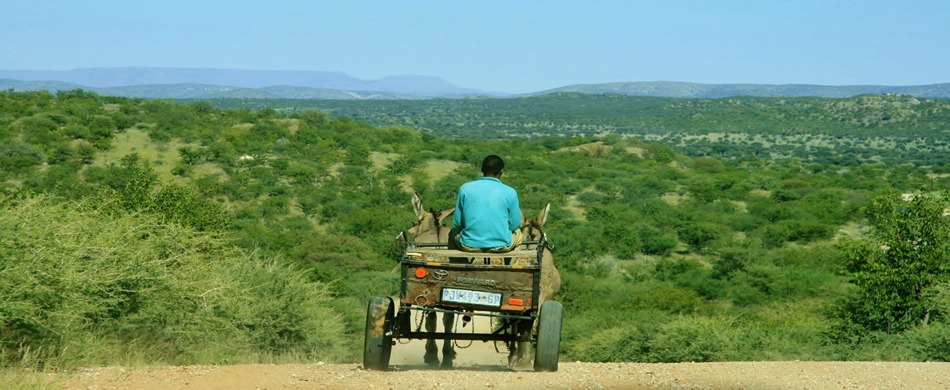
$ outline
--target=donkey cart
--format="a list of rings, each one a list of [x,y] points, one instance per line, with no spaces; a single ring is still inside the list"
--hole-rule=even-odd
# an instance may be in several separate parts
[[[541,302],[542,256],[546,243],[542,241],[527,241],[515,251],[504,253],[473,253],[446,249],[445,243],[422,243],[408,244],[401,260],[401,286],[398,308],[392,298],[378,295],[370,300],[367,311],[363,366],[367,369],[384,370],[388,368],[392,349],[397,340],[427,340],[426,363],[438,364],[435,340],[443,340],[443,367],[450,366],[455,353],[451,343],[455,340],[503,341],[509,348],[509,365],[525,364],[530,358],[531,344],[535,346],[534,371],[557,371],[562,318],[562,305],[556,301]],[[456,321],[461,320],[463,326],[476,318],[487,318],[493,325],[492,330],[476,333],[473,325],[471,333],[454,333],[453,328],[458,329]],[[435,318],[438,313],[442,315],[444,332],[436,332]],[[412,312],[417,312],[418,323],[413,325]],[[422,329],[422,318],[426,319],[426,330]]]

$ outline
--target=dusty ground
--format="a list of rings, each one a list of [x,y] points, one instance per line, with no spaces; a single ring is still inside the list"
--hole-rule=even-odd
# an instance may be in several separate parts
[[[420,365],[397,365],[389,372],[367,371],[355,364],[343,365],[312,364],[308,365],[181,366],[128,370],[117,368],[85,370],[66,382],[63,389],[423,389],[736,389],[950,389],[950,363],[802,362],[738,362],[734,363],[689,363],[667,364],[615,363],[561,363],[559,371],[552,373],[538,373],[527,371],[511,371],[503,366],[485,365],[459,366],[449,370],[429,370]]]
[[[390,372],[366,371],[358,364],[256,365],[216,366],[185,366],[142,368],[91,368],[69,375],[62,381],[64,389],[124,389],[135,390],[160,389],[424,389],[775,389],[950,389],[950,363],[831,362],[751,362],[662,364],[561,362],[558,372],[544,373],[510,370],[507,366],[507,354],[500,345],[497,351],[493,343],[475,342],[459,342],[458,354],[454,369],[430,369],[423,364],[423,341],[412,341],[394,345]],[[476,331],[481,332],[491,324],[475,321]],[[458,330],[471,332],[472,327]]]

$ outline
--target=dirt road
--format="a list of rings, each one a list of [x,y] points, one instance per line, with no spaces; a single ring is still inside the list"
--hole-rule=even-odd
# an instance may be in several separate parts
[[[225,390],[332,389],[638,389],[872,389],[950,390],[950,363],[873,362],[749,362],[652,364],[644,363],[603,363],[561,362],[558,372],[537,373],[529,370],[512,370],[507,367],[507,355],[503,347],[489,342],[456,342],[458,356],[452,369],[431,369],[423,363],[424,341],[415,340],[394,345],[390,371],[367,371],[358,364],[306,364],[206,366],[173,366],[126,368],[120,367],[90,368],[71,373],[59,373],[45,379],[63,389],[95,389],[160,390],[172,389]],[[473,325],[458,331],[484,331],[487,325]]]
[[[911,390],[950,389],[950,363],[832,362],[748,362],[651,364],[639,363],[597,363],[561,362],[558,372],[544,373],[510,370],[507,366],[507,355],[502,347],[496,349],[493,343],[459,341],[454,369],[431,369],[423,364],[424,342],[415,340],[393,346],[392,370],[384,372],[363,370],[359,364],[184,366],[128,369],[120,368],[87,369],[69,377],[65,382],[64,389],[123,389],[136,390],[159,389],[269,389],[566,389],[907,389]],[[485,324],[472,324],[484,330]]]
[[[364,370],[357,364],[339,365],[315,364],[301,365],[182,366],[134,369],[106,368],[85,370],[65,382],[64,389],[407,389],[711,389],[950,389],[950,363],[812,362],[735,362],[731,363],[688,363],[666,364],[616,363],[561,363],[559,371],[552,373],[508,370],[505,366],[487,365],[458,366],[448,370],[430,370],[421,365],[396,365],[393,370],[385,372]]]

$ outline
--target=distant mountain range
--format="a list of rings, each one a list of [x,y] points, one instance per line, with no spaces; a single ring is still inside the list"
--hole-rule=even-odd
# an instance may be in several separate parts
[[[515,96],[497,92],[491,92],[457,86],[438,77],[409,75],[388,77],[378,80],[361,80],[340,72],[170,68],[89,68],[64,71],[0,70],[0,90],[61,90],[86,89],[103,95],[151,98],[191,99],[241,98],[250,99],[406,99]],[[842,98],[865,94],[900,94],[926,98],[950,98],[950,83],[916,86],[885,86],[863,85],[851,86],[736,84],[704,84],[664,81],[660,82],[626,82],[574,85],[517,96],[525,96],[564,92],[686,98],[718,98],[735,96],[796,97],[804,96]]]
[[[915,86],[887,86],[871,85],[831,86],[800,84],[774,85],[760,84],[704,84],[662,81],[664,82],[625,82],[597,84],[573,85],[535,93],[544,94],[558,92],[572,92],[590,94],[612,93],[625,95],[686,98],[717,98],[741,96],[770,97],[807,97],[845,98],[865,94],[898,94],[926,98],[950,98],[950,83]]]
[[[408,75],[387,77],[379,80],[361,80],[339,72],[169,68],[90,68],[65,71],[0,70],[0,88],[20,90],[66,90],[80,88],[94,91],[100,94],[152,98],[290,98],[313,99],[397,99],[483,95],[488,93],[457,86],[437,77]]]

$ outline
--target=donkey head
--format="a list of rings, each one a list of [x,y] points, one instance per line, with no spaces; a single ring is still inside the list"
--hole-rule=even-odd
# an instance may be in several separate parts
[[[446,243],[448,238],[450,228],[444,224],[445,219],[455,211],[454,207],[440,211],[437,211],[433,209],[425,210],[423,206],[422,202],[417,193],[414,193],[412,199],[412,205],[418,220],[408,231],[409,235],[417,242]]]
[[[525,241],[538,241],[547,240],[543,231],[543,227],[547,219],[550,208],[550,203],[548,203],[539,213],[536,219],[525,220],[521,228]]]

